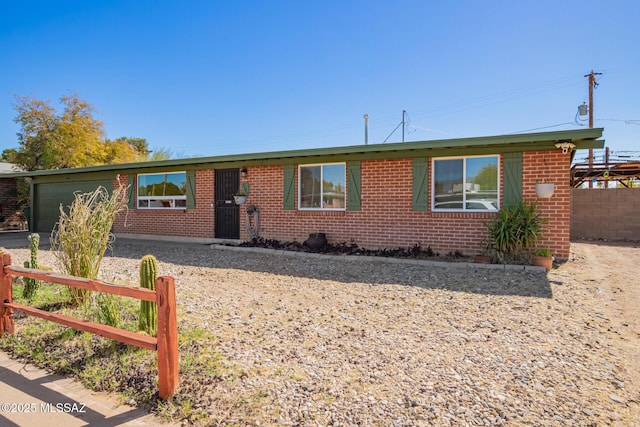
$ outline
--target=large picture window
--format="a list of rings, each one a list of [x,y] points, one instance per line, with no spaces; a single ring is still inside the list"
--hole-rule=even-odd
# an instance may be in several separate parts
[[[499,172],[498,156],[484,156],[480,157],[446,158],[433,160],[433,211],[489,211],[494,212],[499,209]]]
[[[345,210],[345,181],[346,177],[345,168],[345,163],[338,163],[336,164],[304,165],[299,165],[299,209],[320,210]]]
[[[186,172],[172,172],[168,173],[144,174],[138,175],[138,188],[137,207],[141,209],[186,209],[187,180],[186,176]]]

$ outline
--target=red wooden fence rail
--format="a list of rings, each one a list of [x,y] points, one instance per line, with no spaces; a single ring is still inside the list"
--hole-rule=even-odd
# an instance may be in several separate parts
[[[0,335],[14,332],[13,309],[79,330],[98,335],[138,347],[157,351],[158,360],[159,394],[160,399],[168,399],[174,394],[178,384],[178,353],[176,304],[174,279],[166,275],[156,278],[156,291],[140,288],[125,287],[96,280],[63,275],[47,271],[12,266],[10,254],[0,254],[2,265],[0,274]],[[45,311],[32,307],[13,303],[12,290],[12,277],[24,277],[100,292],[129,297],[146,301],[155,301],[158,307],[157,326],[157,338],[105,325]]]

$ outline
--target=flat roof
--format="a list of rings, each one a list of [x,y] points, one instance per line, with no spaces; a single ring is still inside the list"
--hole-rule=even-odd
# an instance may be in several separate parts
[[[309,158],[324,159],[338,157],[357,159],[414,157],[421,156],[443,156],[449,153],[479,153],[554,150],[557,142],[570,142],[576,145],[575,149],[604,148],[604,140],[600,139],[604,128],[589,128],[582,129],[548,132],[513,134],[464,138],[346,146],[239,154],[132,163],[104,165],[65,169],[14,172],[5,176],[28,177],[84,173],[186,167],[203,167],[214,164],[241,164],[252,165],[286,163]]]

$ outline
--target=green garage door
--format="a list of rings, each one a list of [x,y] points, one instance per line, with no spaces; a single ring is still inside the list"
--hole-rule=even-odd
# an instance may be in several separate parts
[[[99,186],[104,186],[111,194],[112,188],[112,181],[108,179],[106,180],[80,181],[76,182],[46,183],[38,183],[34,185],[35,194],[34,226],[34,230],[40,232],[50,232],[59,219],[60,213],[59,208],[61,204],[67,212],[69,207],[75,198],[74,193],[78,191],[84,193],[93,191]]]

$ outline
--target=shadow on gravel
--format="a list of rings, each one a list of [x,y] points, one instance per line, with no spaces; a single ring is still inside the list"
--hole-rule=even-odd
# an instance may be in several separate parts
[[[270,253],[261,253],[222,249],[211,249],[209,245],[125,240],[116,241],[113,252],[108,252],[106,256],[125,257],[138,259],[151,252],[159,261],[194,267],[231,269],[320,280],[326,280],[344,283],[368,283],[376,285],[397,285],[490,295],[513,295],[546,298],[552,298],[552,293],[547,275],[538,271],[506,270],[467,267],[465,263],[451,261],[448,266],[433,266],[428,262],[417,264],[391,262],[388,258],[382,257],[378,260],[359,259],[355,256],[325,255],[318,257],[294,256],[277,251]],[[431,261],[443,261],[437,258]]]
[[[490,295],[513,295],[546,298],[552,298],[550,285],[546,274],[534,271],[506,270],[467,267],[453,261],[446,267],[431,265],[427,262],[422,264],[393,263],[384,257],[374,261],[336,255],[325,255],[320,257],[291,256],[274,250],[271,254],[222,249],[213,249],[207,244],[117,238],[112,249],[106,252],[105,256],[138,259],[147,254],[152,254],[161,262],[177,264],[194,267],[231,269],[345,283],[368,283],[376,285],[397,285]],[[0,247],[28,249],[27,232],[0,233]],[[49,250],[49,234],[41,233],[41,250]],[[442,258],[433,258],[432,261],[442,261]]]

